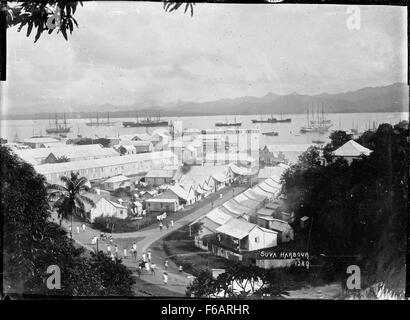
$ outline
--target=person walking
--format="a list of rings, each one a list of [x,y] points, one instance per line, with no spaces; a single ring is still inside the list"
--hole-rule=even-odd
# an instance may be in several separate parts
[[[169,230],[169,224],[167,220],[166,225],[167,230]]]
[[[149,250],[147,254],[148,262],[151,262],[151,251]]]
[[[81,233],[80,232],[80,229],[78,225],[76,228],[77,234]]]
[[[125,248],[124,247],[123,252],[124,258],[127,258],[127,249]]]
[[[162,222],[160,222],[159,227],[160,231],[162,231],[163,226]]]
[[[83,222],[82,227],[83,232],[85,232],[86,226]]]
[[[111,253],[111,246],[109,245],[107,245],[107,254],[110,255]]]
[[[118,247],[119,246],[115,245],[115,255],[117,259],[118,257]]]
[[[134,242],[132,246],[132,253],[135,259],[136,262],[137,259],[137,246],[135,242]]]
[[[147,253],[143,252],[142,257],[143,262],[145,263],[146,261],[146,254]]]
[[[179,271],[181,274],[183,270],[181,264],[179,267]]]
[[[111,260],[114,261],[115,261],[115,258],[113,253],[111,253]]]
[[[168,267],[168,261],[169,260],[165,259],[164,267],[166,271]]]
[[[174,221],[172,220],[170,221],[171,225],[171,229],[174,225]]]
[[[150,268],[151,274],[151,275],[155,276],[155,271],[156,265],[155,264],[151,264]]]
[[[166,285],[168,281],[168,276],[167,272],[164,272],[163,275],[163,279],[164,285]]]

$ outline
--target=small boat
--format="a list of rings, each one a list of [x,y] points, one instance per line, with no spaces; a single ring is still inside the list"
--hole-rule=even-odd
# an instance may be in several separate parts
[[[237,127],[242,125],[242,123],[236,121],[236,117],[235,116],[235,121],[233,122],[226,122],[228,121],[222,122],[218,122],[214,124],[216,125],[214,126],[219,127],[233,126]]]
[[[273,131],[271,132],[266,132],[262,133],[263,135],[270,136],[278,136],[278,132]]]

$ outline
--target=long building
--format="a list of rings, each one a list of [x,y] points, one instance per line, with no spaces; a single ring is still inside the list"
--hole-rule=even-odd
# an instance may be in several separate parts
[[[16,150],[13,152],[25,161],[33,165],[38,165],[46,163],[55,163],[58,158],[64,157],[71,161],[75,161],[96,159],[117,156],[121,155],[112,148],[104,148],[98,144],[93,145],[67,145],[63,147],[38,148],[34,149]]]
[[[107,178],[122,174],[128,176],[141,174],[153,169],[161,169],[167,166],[177,165],[178,161],[175,155],[169,151],[146,153],[111,157],[98,159],[59,163],[36,165],[34,167],[37,172],[44,175],[49,183],[59,183],[61,176],[70,174],[70,172],[79,172],[80,176],[85,176],[89,181]]]

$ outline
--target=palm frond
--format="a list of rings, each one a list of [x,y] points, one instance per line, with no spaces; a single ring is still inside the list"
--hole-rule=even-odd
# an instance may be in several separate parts
[[[83,202],[87,203],[88,204],[93,207],[97,206],[96,205],[92,199],[84,195],[79,195],[79,196]]]

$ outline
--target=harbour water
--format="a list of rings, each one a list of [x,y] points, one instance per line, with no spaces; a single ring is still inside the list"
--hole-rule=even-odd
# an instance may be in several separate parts
[[[168,117],[165,119],[171,121],[176,120],[182,121],[183,128],[206,129],[215,128],[215,122],[232,121],[235,117],[237,122],[242,122],[241,129],[259,128],[262,133],[274,131],[279,133],[277,136],[269,136],[261,135],[260,144],[262,146],[266,144],[308,144],[315,140],[319,140],[326,141],[332,130],[344,130],[349,131],[353,128],[361,132],[383,123],[395,124],[402,120],[408,120],[409,116],[409,112],[399,112],[397,113],[332,113],[326,114],[326,119],[331,120],[333,125],[328,132],[322,133],[300,133],[300,128],[307,125],[307,118],[306,114],[289,114],[282,116],[285,118],[291,117],[292,122],[288,123],[252,123],[252,119],[268,118],[271,115],[241,115],[194,117]],[[88,119],[67,119],[68,125],[72,130],[67,134],[67,138],[74,138],[81,134],[84,137],[97,138],[118,136],[118,135],[138,133],[150,133],[159,128],[123,128],[122,121],[135,121],[135,118],[113,118],[110,120],[116,123],[112,126],[87,126]],[[19,140],[27,138],[37,135],[46,135],[46,129],[54,124],[45,119],[43,120],[1,120],[1,137],[8,139],[9,142],[14,142],[17,136]],[[277,114],[272,116],[280,118]]]

